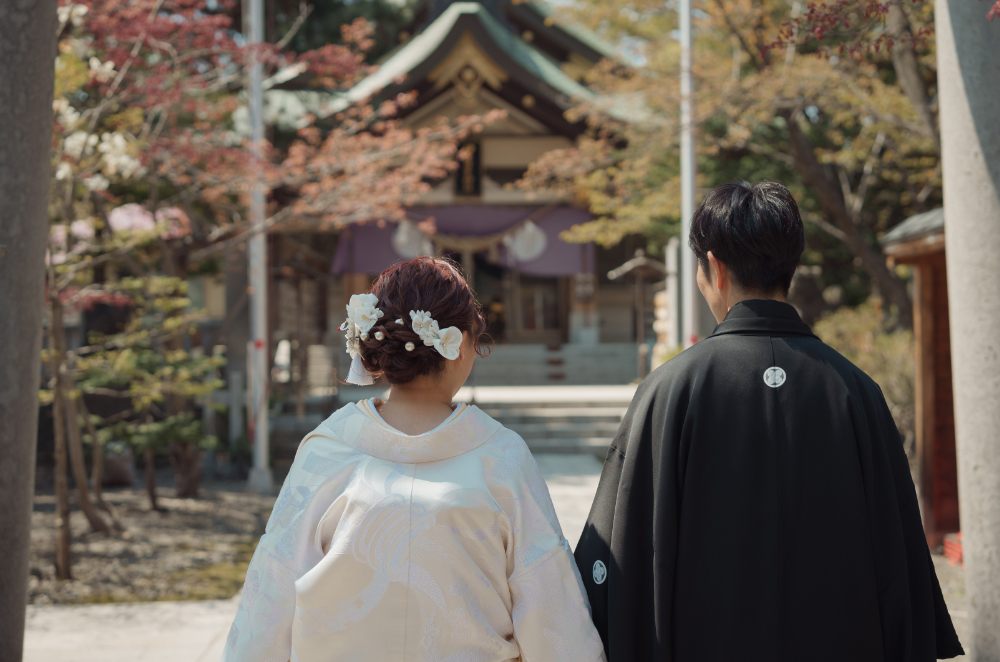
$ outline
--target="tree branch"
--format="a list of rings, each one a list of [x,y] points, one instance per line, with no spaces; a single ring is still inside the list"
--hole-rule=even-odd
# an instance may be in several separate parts
[[[919,62],[914,46],[914,40],[909,20],[903,8],[901,0],[890,0],[888,5],[887,20],[887,31],[892,41],[891,56],[894,68],[901,86],[924,125],[925,134],[932,138],[939,155],[941,151],[941,140],[936,118],[931,107],[930,97],[925,80],[920,70]]]
[[[314,8],[304,2],[300,2],[299,14],[295,21],[283,37],[274,45],[277,50],[283,50],[294,37]]]

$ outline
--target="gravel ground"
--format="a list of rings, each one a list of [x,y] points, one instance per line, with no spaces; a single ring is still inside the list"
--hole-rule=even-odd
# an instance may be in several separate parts
[[[274,498],[246,492],[243,481],[206,483],[198,499],[176,499],[172,487],[158,489],[160,512],[150,511],[144,487],[108,490],[104,497],[115,509],[126,531],[114,536],[92,533],[83,514],[74,507],[71,514],[73,580],[62,582],[55,581],[55,500],[51,490],[37,492],[34,506],[28,603],[34,605],[230,598],[242,587],[247,565],[273,506]]]
[[[970,627],[968,607],[968,601],[965,588],[965,576],[963,567],[951,564],[943,555],[933,554],[932,557],[941,588],[960,641],[967,647],[970,634]],[[967,660],[968,656],[962,656],[953,659],[960,661]]]

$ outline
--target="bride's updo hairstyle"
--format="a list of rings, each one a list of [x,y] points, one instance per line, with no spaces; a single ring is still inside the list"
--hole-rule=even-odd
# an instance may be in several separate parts
[[[411,326],[410,311],[427,311],[442,329],[453,326],[470,335],[478,356],[485,356],[490,352],[482,341],[486,327],[486,321],[467,282],[453,262],[441,258],[419,257],[412,260],[395,264],[382,272],[369,291],[377,297],[377,306],[384,314],[368,332],[367,340],[360,340],[360,357],[364,367],[375,377],[382,375],[392,384],[405,384],[420,376],[440,371],[446,360],[433,346],[426,345]],[[413,350],[406,350],[407,343],[412,343]],[[382,340],[376,339],[380,331]]]

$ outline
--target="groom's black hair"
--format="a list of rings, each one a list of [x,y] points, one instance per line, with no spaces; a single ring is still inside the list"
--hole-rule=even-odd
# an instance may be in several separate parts
[[[746,292],[762,294],[787,293],[804,247],[804,230],[797,204],[787,188],[775,182],[762,182],[752,185],[744,180],[719,186],[711,191],[696,211],[692,219],[689,244],[707,275],[709,266],[707,255],[709,251],[726,266],[734,283]]]

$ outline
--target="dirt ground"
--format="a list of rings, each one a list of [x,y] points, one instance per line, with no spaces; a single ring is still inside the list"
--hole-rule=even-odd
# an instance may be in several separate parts
[[[143,486],[105,490],[105,498],[116,510],[125,530],[122,534],[111,536],[90,532],[88,522],[75,505],[75,491],[71,495],[72,563],[73,580],[63,582],[55,581],[55,500],[51,489],[37,491],[32,522],[31,557],[28,598],[29,605],[230,598],[242,587],[247,566],[273,506],[275,498],[246,492],[244,481],[205,483],[198,499],[177,499],[171,486],[158,489],[160,512],[151,511]]]

